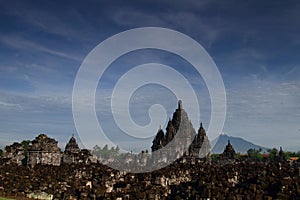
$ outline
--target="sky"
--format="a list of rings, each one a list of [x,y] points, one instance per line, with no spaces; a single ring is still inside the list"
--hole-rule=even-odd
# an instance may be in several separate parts
[[[187,35],[202,45],[214,61],[222,77],[226,91],[227,105],[226,118],[222,132],[232,136],[241,137],[256,144],[268,147],[282,147],[287,150],[300,151],[300,20],[300,2],[295,0],[279,1],[240,1],[236,0],[220,1],[213,0],[159,1],[154,0],[110,1],[29,1],[0,0],[0,148],[15,141],[32,140],[40,133],[45,133],[59,141],[62,149],[73,133],[80,140],[74,123],[72,111],[72,93],[76,75],[84,59],[99,43],[120,32],[139,27],[160,27],[175,30]],[[142,142],[129,137],[121,137],[116,132],[120,131],[115,122],[110,109],[111,96],[114,86],[121,76],[137,65],[156,62],[171,66],[183,75],[192,85],[199,101],[201,119],[191,119],[195,121],[203,121],[205,129],[209,126],[211,106],[210,95],[203,79],[188,62],[169,52],[152,49],[144,49],[126,54],[115,60],[105,72],[98,85],[96,95],[96,109],[99,122],[103,124],[109,138],[128,151],[133,144],[140,143],[140,148],[149,148],[155,132]],[[156,84],[148,84],[135,91],[130,101],[132,119],[139,125],[147,125],[149,121],[149,108],[154,104],[160,104],[166,109],[164,114],[158,110],[154,113],[165,116],[160,125],[164,128],[168,119],[177,106],[177,99],[172,91]],[[194,129],[198,129],[200,124],[194,123]],[[164,79],[170,74],[161,74]],[[188,106],[188,103],[183,102],[183,106]],[[99,145],[104,145],[100,138]]]

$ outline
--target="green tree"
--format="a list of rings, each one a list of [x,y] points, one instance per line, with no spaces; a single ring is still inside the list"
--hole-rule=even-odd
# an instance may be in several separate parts
[[[3,150],[1,149],[0,149],[0,156],[1,158],[3,154]]]
[[[262,151],[261,149],[257,150],[250,148],[252,149],[250,149],[247,151],[248,157],[249,158],[253,161],[260,161],[262,160],[262,156],[261,151]]]
[[[95,152],[95,153],[100,151],[102,149],[97,145],[96,144],[93,148],[93,152]]]
[[[299,157],[299,152],[284,152],[284,155],[286,159],[289,159],[291,157]]]
[[[111,147],[109,150],[107,143],[103,148],[103,149],[97,145],[93,147],[93,151],[92,151],[94,155],[97,155],[95,156],[100,157],[106,159],[112,157],[110,156],[114,157],[119,155],[120,148],[118,146],[116,147]]]
[[[107,151],[108,149],[108,145],[106,143],[102,150]]]
[[[27,155],[28,149],[28,147],[31,142],[30,140],[24,140],[20,143],[23,145],[24,149],[24,154]]]
[[[211,156],[211,160],[214,161],[218,160],[220,156],[220,154],[212,154]]]
[[[120,147],[118,145],[115,150],[116,150],[116,153],[119,153],[120,149]]]
[[[278,154],[278,150],[275,148],[271,149],[268,149],[269,155],[270,155],[270,159],[273,160]]]
[[[101,148],[97,145],[96,145],[93,147],[92,154],[98,157],[102,156],[101,155]]]

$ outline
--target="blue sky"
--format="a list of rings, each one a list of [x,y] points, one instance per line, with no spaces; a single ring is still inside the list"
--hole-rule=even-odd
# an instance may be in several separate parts
[[[107,38],[122,31],[134,28],[151,26],[169,28],[179,31],[191,37],[200,43],[214,60],[222,76],[225,86],[227,98],[227,114],[223,132],[233,136],[242,137],[260,145],[287,149],[296,151],[300,150],[300,38],[300,1],[217,1],[213,0],[161,1],[152,0],[132,1],[8,1],[2,0],[0,6],[0,146],[24,139],[33,139],[37,134],[44,132],[57,139],[62,147],[72,134],[76,132],[72,114],[72,89],[76,74],[83,60],[94,47]],[[114,84],[121,75],[135,65],[154,61],[170,65],[183,74],[192,84],[200,101],[201,119],[207,128],[210,115],[210,105],[209,94],[203,81],[187,63],[172,54],[155,50],[143,50],[139,52],[133,52],[117,60],[106,73],[97,91],[97,112],[99,121],[105,123],[110,131],[118,131],[111,121],[112,117],[108,110],[109,96]],[[132,105],[137,107],[136,112],[131,114],[138,124],[145,124],[149,121],[147,117],[149,105],[153,103],[160,103],[165,106],[168,118],[177,105],[173,94],[165,88],[154,85],[141,88],[132,98]],[[114,141],[128,145],[130,141],[117,141],[121,139],[115,136]],[[193,125],[198,129],[198,124]]]

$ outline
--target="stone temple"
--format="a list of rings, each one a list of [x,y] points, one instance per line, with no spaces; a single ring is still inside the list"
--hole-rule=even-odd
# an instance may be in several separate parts
[[[176,159],[184,155],[189,157],[198,158],[209,159],[210,155],[210,146],[208,138],[201,122],[200,127],[197,134],[185,110],[183,109],[181,100],[179,100],[177,110],[173,113],[173,117],[169,121],[166,128],[166,133],[160,127],[153,141],[152,148],[151,146],[153,156],[160,158],[155,162],[167,162],[167,158],[175,158]],[[165,150],[158,151],[162,149]]]
[[[57,144],[59,143],[55,140],[56,139],[50,138],[45,134],[41,134],[35,138],[32,142],[32,143],[28,148],[28,164],[32,166],[36,165],[37,164],[46,164],[59,166],[61,164],[61,160],[62,154],[60,149]]]
[[[210,144],[202,123],[200,123],[200,126],[197,132],[195,130],[189,118],[187,113],[184,109],[181,101],[178,101],[178,106],[172,116],[169,120],[165,131],[160,127],[153,140],[151,148],[153,155],[149,155],[147,151],[140,154],[135,157],[131,155],[123,158],[127,161],[125,162],[136,164],[140,166],[144,166],[151,163],[168,163],[176,160],[182,157],[188,159],[193,158],[193,160],[198,159],[201,161],[210,161]],[[66,145],[63,153],[58,146],[58,142],[54,139],[49,137],[45,134],[39,134],[34,140],[30,142],[28,148],[25,149],[23,145],[18,143],[6,147],[5,156],[11,162],[20,165],[26,164],[33,167],[38,164],[59,166],[63,163],[69,164],[88,163],[94,163],[98,161],[96,155],[92,155],[90,151],[86,149],[80,149],[74,136],[72,136]],[[108,160],[108,162],[115,162],[114,158]]]
[[[66,163],[75,163],[79,157],[80,151],[80,149],[78,145],[74,136],[73,134],[69,141],[66,145],[63,157],[63,162]]]
[[[79,163],[83,163],[87,164],[89,163],[93,163],[97,162],[96,157],[92,155],[90,151],[86,149],[80,149],[76,140],[73,134],[68,143],[66,144],[64,154],[63,152],[62,162],[65,163],[69,164],[74,163],[78,164]]]
[[[230,140],[228,140],[228,143],[225,148],[223,153],[222,154],[222,158],[225,159],[230,159],[232,160],[236,158],[236,153],[233,147],[230,142]]]
[[[21,143],[16,142],[11,145],[5,147],[4,156],[6,164],[13,163],[19,165],[28,165],[32,167],[38,164],[47,165],[59,166],[63,163],[69,164],[76,163],[74,164],[83,163],[87,164],[97,162],[96,158],[92,155],[90,151],[86,149],[80,149],[73,134],[69,141],[66,145],[63,153],[58,146],[58,142],[54,139],[49,137],[45,134],[40,134],[32,141],[28,141],[28,147]]]
[[[193,143],[191,145],[189,151],[189,155],[193,156],[194,157],[205,158],[209,158],[210,156],[210,152],[211,146],[210,148],[210,143],[206,134],[206,132],[204,128],[203,127],[202,123],[200,123],[200,127],[198,130],[198,132],[194,139]]]

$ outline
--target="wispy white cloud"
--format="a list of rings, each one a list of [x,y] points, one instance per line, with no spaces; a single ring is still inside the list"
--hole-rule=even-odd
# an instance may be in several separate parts
[[[227,89],[228,105],[228,112],[224,132],[231,130],[229,134],[240,136],[250,139],[256,143],[271,147],[278,147],[281,145],[287,148],[291,146],[299,146],[299,140],[288,140],[289,137],[300,138],[298,130],[300,125],[296,122],[300,120],[298,113],[300,113],[300,105],[295,102],[300,102],[300,82],[285,82],[283,83],[273,82],[265,80],[249,79],[247,83],[242,84],[239,88],[231,89]]]
[[[20,104],[10,103],[2,101],[0,101],[0,110],[2,109],[11,111],[17,109],[17,110],[22,109],[22,108]]]
[[[3,14],[14,17],[18,20],[35,30],[38,30],[50,34],[56,35],[76,41],[87,41],[91,40],[91,37],[96,38],[97,29],[93,26],[74,8],[68,6],[68,9],[55,9],[56,13],[57,14],[53,15],[53,10],[49,9],[45,7],[32,4],[28,4],[23,2],[19,2],[14,4],[5,4],[3,7]],[[48,2],[50,7],[52,3]]]
[[[52,55],[57,56],[64,58],[71,59],[77,61],[82,61],[82,58],[79,56],[77,56],[70,54],[57,50],[55,50],[46,46],[36,43],[37,42],[27,40],[18,36],[14,36],[10,35],[11,36],[5,35],[0,35],[0,39],[1,43],[13,48],[20,49],[28,51],[32,51],[41,52],[47,53]]]
[[[147,13],[137,10],[130,8],[122,8],[122,10],[120,9],[115,10],[111,13],[115,22],[119,25],[130,27],[142,27],[153,26],[171,28],[176,30],[181,31],[195,38],[199,39],[203,42],[209,47],[216,41],[218,37],[224,30],[214,27],[211,21],[202,20],[202,19],[198,17],[196,13],[186,11],[170,12],[155,12]]]

